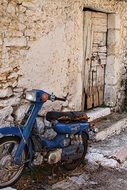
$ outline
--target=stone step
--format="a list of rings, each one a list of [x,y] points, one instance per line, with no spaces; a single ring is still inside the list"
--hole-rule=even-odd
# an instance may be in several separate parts
[[[127,113],[117,114],[119,113],[113,113],[111,114],[106,117],[102,118],[98,121],[95,122],[95,125],[98,130],[98,134],[97,132],[95,136],[96,141],[104,140],[111,136],[113,136],[115,134],[121,134],[119,133],[127,127]]]
[[[101,118],[104,117],[105,117],[111,114],[111,112],[110,108],[105,107],[107,108],[96,107],[98,108],[95,108],[86,112],[87,116],[88,114],[89,120],[88,121],[90,122]]]
[[[90,142],[90,143],[87,155],[86,154],[86,158],[88,161],[89,162],[96,165],[97,164],[99,164],[105,167],[109,167],[126,169],[127,171],[127,128],[119,134],[115,134],[115,135],[105,139],[104,141],[92,142]]]

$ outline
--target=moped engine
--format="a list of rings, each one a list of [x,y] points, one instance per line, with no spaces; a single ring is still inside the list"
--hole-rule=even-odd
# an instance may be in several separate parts
[[[50,164],[54,164],[60,161],[61,160],[62,150],[63,149],[57,149],[53,151],[51,151],[49,152],[48,159],[48,163]]]
[[[62,152],[62,156],[61,160],[63,161],[74,160],[81,158],[84,150],[84,147],[81,135],[71,135],[71,144],[68,146],[63,148]]]

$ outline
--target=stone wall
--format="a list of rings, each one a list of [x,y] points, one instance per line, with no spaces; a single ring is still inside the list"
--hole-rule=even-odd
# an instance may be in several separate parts
[[[123,100],[125,88],[124,83],[120,88],[121,80],[125,82],[126,74],[124,66],[126,59],[126,29],[127,17],[125,13],[127,10],[127,3],[123,2],[95,0],[70,0],[66,1],[58,0],[1,0],[0,5],[0,107],[1,119],[0,123],[4,124],[4,119],[9,124],[14,122],[16,120],[20,120],[22,114],[26,107],[26,103],[23,97],[26,90],[34,88],[45,89],[55,93],[59,96],[65,96],[69,91],[68,101],[64,104],[60,103],[52,107],[64,110],[81,110],[82,96],[83,61],[83,10],[84,6],[94,9],[106,12],[119,14],[121,22],[120,29],[119,44],[117,48],[118,52],[120,70],[116,83],[115,94],[117,94],[114,106],[118,107]],[[110,90],[109,96],[111,96],[111,92]]]

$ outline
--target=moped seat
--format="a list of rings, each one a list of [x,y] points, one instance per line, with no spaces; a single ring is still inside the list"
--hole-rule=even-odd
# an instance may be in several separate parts
[[[47,112],[46,117],[47,120],[51,122],[52,121],[58,120],[57,121],[66,123],[73,122],[84,121],[88,121],[89,117],[85,114],[87,113],[75,111],[76,112],[62,112],[50,111],[52,112]]]

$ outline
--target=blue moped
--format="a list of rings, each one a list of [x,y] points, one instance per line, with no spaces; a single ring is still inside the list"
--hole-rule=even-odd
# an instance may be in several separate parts
[[[42,90],[33,90],[26,92],[26,99],[31,102],[28,110],[25,115],[20,125],[10,127],[0,128],[0,188],[2,188],[14,184],[20,177],[24,168],[27,166],[31,167],[33,164],[36,157],[37,153],[39,154],[39,163],[42,164],[47,163],[53,165],[60,163],[62,167],[67,170],[71,170],[76,168],[83,160],[86,154],[88,145],[89,133],[90,124],[89,124],[87,115],[83,112],[55,112],[51,111],[46,114],[46,118],[51,124],[52,129],[56,132],[56,136],[54,138],[50,139],[42,137],[37,133],[36,128],[36,118],[42,106],[47,100],[56,101],[66,101],[66,98],[59,98],[52,94],[47,93]]]

